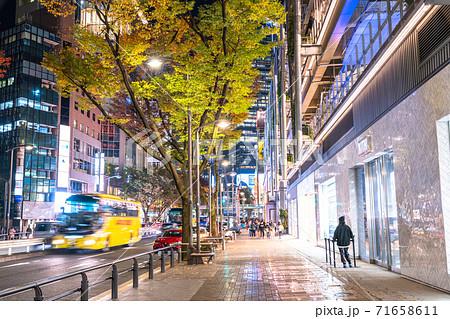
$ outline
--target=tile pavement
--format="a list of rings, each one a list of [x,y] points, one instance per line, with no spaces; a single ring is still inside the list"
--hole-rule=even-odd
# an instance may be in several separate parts
[[[312,262],[283,240],[251,238],[245,232],[235,241],[228,244],[226,250],[220,251],[213,263],[202,265],[189,265],[182,263],[173,268],[168,268],[165,274],[156,274],[153,280],[141,280],[138,288],[128,288],[120,291],[118,300],[127,301],[142,301],[146,300],[157,301],[287,301],[338,300],[371,300],[362,290],[339,279]],[[108,296],[100,300],[108,300]]]

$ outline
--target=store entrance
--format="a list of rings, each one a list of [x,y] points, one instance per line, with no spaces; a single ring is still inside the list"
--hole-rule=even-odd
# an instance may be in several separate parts
[[[362,204],[358,210],[359,218],[364,219],[364,232],[360,231],[360,236],[364,234],[366,246],[361,248],[361,256],[368,258],[372,262],[380,265],[394,271],[399,271],[400,267],[399,248],[397,215],[394,172],[393,157],[392,152],[387,152],[355,169],[357,179],[365,183],[356,189],[359,200]]]

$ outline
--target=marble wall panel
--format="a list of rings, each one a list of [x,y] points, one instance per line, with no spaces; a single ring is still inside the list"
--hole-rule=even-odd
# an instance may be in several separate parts
[[[355,220],[355,195],[350,186],[355,180],[350,170],[357,165],[377,157],[384,151],[392,149],[394,159],[395,181],[400,248],[401,273],[405,275],[450,291],[450,278],[448,274],[444,234],[444,228],[441,193],[436,121],[450,114],[450,66],[447,66],[420,87],[321,167],[315,171],[315,182],[319,184],[334,176],[336,180],[336,187],[338,206],[336,218],[344,214],[352,228],[361,227],[361,223]],[[362,157],[358,156],[358,140],[371,135],[372,143],[372,152]],[[423,230],[432,225],[435,231],[431,232]]]

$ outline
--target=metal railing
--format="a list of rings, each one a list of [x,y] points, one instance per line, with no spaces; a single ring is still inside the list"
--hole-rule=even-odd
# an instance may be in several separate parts
[[[45,240],[42,238],[34,238],[32,239],[11,240],[5,241],[0,241],[0,255],[5,255],[3,254],[12,255],[13,253],[20,252],[25,252],[21,249],[24,249],[26,246],[26,253],[30,252],[30,247],[35,247],[35,250],[39,248],[36,246],[42,245],[42,247],[38,249],[41,250],[45,250]]]
[[[45,300],[55,301],[79,292],[81,301],[89,301],[89,289],[104,282],[111,280],[111,299],[117,299],[119,288],[119,276],[126,273],[133,272],[133,288],[138,288],[139,282],[139,269],[143,269],[148,268],[148,279],[153,279],[154,273],[154,261],[153,254],[161,252],[160,262],[161,260],[160,272],[164,273],[166,268],[165,251],[170,250],[170,267],[175,267],[174,257],[175,247],[180,245],[180,243],[174,243],[172,245],[118,260],[116,261],[95,266],[88,267],[75,271],[45,279],[21,286],[7,289],[0,292],[0,299],[5,297],[15,295],[33,289],[35,294],[34,301],[43,301],[44,297],[41,287],[48,284],[54,283],[58,281],[77,276],[81,276],[81,283],[80,287],[75,288]],[[111,275],[106,278],[89,283],[87,273],[103,268],[112,268]],[[133,260],[132,267],[119,272],[116,265]],[[148,256],[147,262],[142,263],[144,266],[139,266],[138,257]],[[181,262],[181,248],[177,248],[178,262]]]
[[[403,1],[399,0],[390,0],[371,3],[363,14],[358,22],[360,27],[357,33],[355,32],[350,40],[349,40],[345,49],[342,69],[336,77],[330,87],[323,92],[315,114],[312,118],[310,125],[313,131],[313,135],[316,136],[340,106],[358,80],[369,66],[370,63],[382,48],[386,41],[391,38],[396,27],[405,17],[410,12],[412,7]]]
[[[31,234],[32,233],[22,232],[17,232],[19,233],[14,233],[14,235],[4,234],[0,234],[0,241],[11,240],[28,239]]]
[[[331,238],[326,238],[324,239],[325,247],[326,263],[330,265],[333,265],[334,268],[336,268],[336,252],[335,245],[336,241],[335,241]],[[352,254],[354,262],[354,267],[356,267],[356,255],[355,251],[354,238],[351,238],[350,240],[352,244],[352,248],[353,254]]]

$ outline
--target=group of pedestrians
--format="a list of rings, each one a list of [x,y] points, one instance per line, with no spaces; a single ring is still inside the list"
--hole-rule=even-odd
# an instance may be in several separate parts
[[[20,233],[15,227],[11,227],[7,232],[2,226],[0,233],[3,236],[0,236],[0,240],[11,240],[23,238],[30,238],[30,237],[32,234],[32,230],[30,226],[28,225],[26,229],[25,233]]]
[[[5,240],[11,240],[15,239],[16,234],[17,232],[14,227],[12,227],[7,231],[2,227],[1,231],[1,235],[0,239]]]
[[[247,227],[249,231],[249,236],[252,237],[263,238],[265,237],[269,239],[274,238],[278,235],[279,238],[281,238],[281,235],[284,230],[284,228],[280,221],[277,223],[273,223],[272,221],[266,222],[257,219],[248,221]]]

